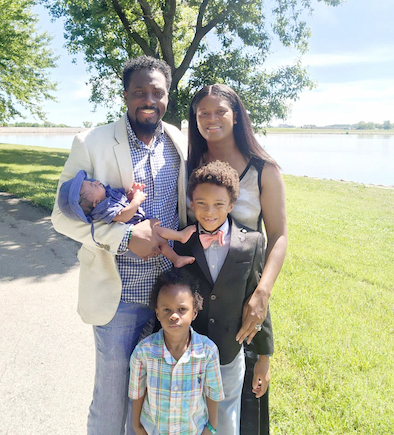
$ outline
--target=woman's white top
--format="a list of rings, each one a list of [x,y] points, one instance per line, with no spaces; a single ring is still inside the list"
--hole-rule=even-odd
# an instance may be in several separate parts
[[[259,178],[257,169],[253,166],[249,164],[243,173],[240,177],[240,193],[238,198],[230,215],[235,218],[240,223],[254,230],[261,230],[261,215],[260,192],[259,186],[258,184]]]

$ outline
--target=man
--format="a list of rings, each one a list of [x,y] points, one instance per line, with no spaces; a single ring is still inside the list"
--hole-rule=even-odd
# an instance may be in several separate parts
[[[133,226],[120,223],[107,224],[94,221],[94,240],[89,224],[69,219],[60,212],[57,198],[52,215],[52,222],[57,231],[83,244],[78,254],[80,269],[78,311],[83,321],[93,325],[96,348],[96,369],[94,393],[88,419],[88,435],[104,435],[133,434],[131,408],[128,401],[129,359],[146,322],[154,317],[154,312],[148,306],[152,285],[158,275],[172,266],[160,253],[159,243],[163,241],[155,232],[154,227],[158,220],[166,227],[174,229],[186,225],[186,168],[185,163],[186,147],[185,138],[178,129],[161,121],[167,109],[169,88],[171,83],[171,71],[166,63],[150,57],[143,56],[126,62],[123,73],[124,96],[128,112],[117,122],[82,133],[75,137],[70,154],[60,178],[59,185],[75,176],[80,169],[84,169],[89,177],[97,179],[114,187],[123,187],[128,191],[135,182],[144,184],[147,197],[143,207],[147,220]],[[76,189],[81,186],[69,186]]]

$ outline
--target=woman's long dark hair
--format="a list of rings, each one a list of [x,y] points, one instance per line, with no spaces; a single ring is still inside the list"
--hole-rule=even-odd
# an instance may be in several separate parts
[[[220,84],[206,86],[196,93],[191,102],[189,113],[189,119],[188,134],[189,138],[188,153],[188,165],[189,173],[194,169],[200,165],[202,156],[208,149],[207,143],[198,130],[196,117],[197,107],[201,100],[208,95],[217,96],[227,100],[233,112],[237,112],[237,122],[233,127],[233,132],[235,141],[238,148],[247,161],[254,159],[262,163],[266,162],[279,167],[275,160],[264,150],[255,137],[250,119],[242,102],[236,92],[228,86]]]

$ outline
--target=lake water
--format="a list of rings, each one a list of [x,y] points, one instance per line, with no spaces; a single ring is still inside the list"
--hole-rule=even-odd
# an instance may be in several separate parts
[[[284,174],[343,180],[369,184],[384,185],[394,185],[394,135],[317,134],[271,134],[264,136],[259,136],[259,141],[271,155],[280,165]],[[5,134],[0,132],[0,143],[6,143],[70,149],[75,134]]]

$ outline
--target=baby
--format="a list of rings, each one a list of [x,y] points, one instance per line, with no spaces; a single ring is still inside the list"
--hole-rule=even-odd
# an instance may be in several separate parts
[[[137,224],[145,219],[145,214],[140,205],[146,199],[146,195],[143,191],[145,185],[139,183],[135,183],[127,195],[124,188],[111,188],[109,185],[105,186],[98,180],[87,179],[87,174],[84,170],[80,170],[75,177],[63,183],[60,189],[58,202],[60,210],[68,217],[74,219],[78,219],[93,225],[93,220],[97,220],[102,221],[108,224],[112,222],[121,222],[129,224]],[[162,227],[157,224],[154,229],[161,238],[168,240],[174,240],[185,244],[196,230],[194,225],[189,226],[181,231],[176,231],[168,228]],[[166,243],[160,244],[161,253],[173,263],[175,267],[179,268],[194,262],[195,258],[190,256],[180,256]]]

